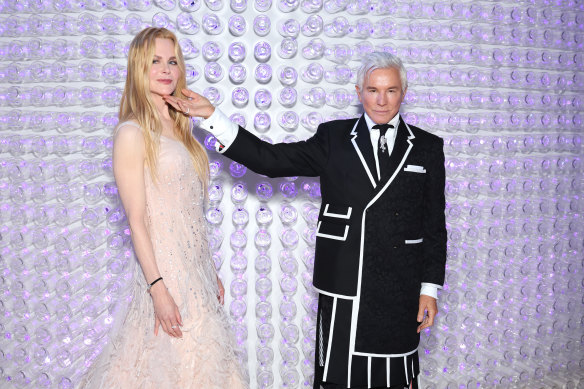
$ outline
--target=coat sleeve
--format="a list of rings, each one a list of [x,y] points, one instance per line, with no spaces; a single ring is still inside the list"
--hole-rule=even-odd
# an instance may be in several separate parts
[[[445,159],[443,149],[443,141],[440,137],[438,142],[434,142],[430,154],[430,159],[427,169],[427,178],[424,190],[424,218],[423,231],[424,229],[422,282],[431,283],[439,285],[443,285],[444,281],[446,257],[447,251],[447,236],[445,218]]]
[[[224,155],[245,166],[257,173],[273,177],[308,176],[320,176],[324,170],[328,159],[329,140],[328,131],[322,123],[318,128],[316,134],[307,140],[293,143],[279,143],[273,145],[258,138],[245,129],[240,127],[235,140],[225,152]]]

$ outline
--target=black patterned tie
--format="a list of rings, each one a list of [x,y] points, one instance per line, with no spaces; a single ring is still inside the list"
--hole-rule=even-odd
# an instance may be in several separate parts
[[[380,136],[378,142],[378,157],[381,176],[386,173],[389,166],[389,162],[390,158],[385,135],[388,128],[394,128],[394,126],[389,124],[376,124],[371,128],[380,130]]]

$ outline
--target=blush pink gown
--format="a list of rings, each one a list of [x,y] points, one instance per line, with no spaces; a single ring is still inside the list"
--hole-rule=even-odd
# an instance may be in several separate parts
[[[154,321],[153,302],[146,290],[147,286],[139,264],[135,266],[133,298],[124,321],[82,382],[81,388],[160,389],[199,389],[204,388],[231,389],[248,388],[247,376],[235,351],[235,341],[230,328],[230,319],[217,299],[218,289],[215,270],[208,247],[204,214],[204,196],[202,183],[195,170],[188,151],[181,142],[162,136],[159,141],[158,180],[156,185],[145,167],[145,185],[147,209],[147,224],[158,267],[166,285],[179,308],[183,321],[183,338],[172,338],[162,331],[161,326],[157,337],[153,335]],[[138,126],[131,121],[123,123]]]

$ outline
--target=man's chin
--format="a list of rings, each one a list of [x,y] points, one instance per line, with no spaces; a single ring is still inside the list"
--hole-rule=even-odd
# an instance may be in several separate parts
[[[370,117],[375,123],[382,124],[388,123],[388,122],[393,118],[388,115],[377,115],[373,114],[375,115],[369,115]]]

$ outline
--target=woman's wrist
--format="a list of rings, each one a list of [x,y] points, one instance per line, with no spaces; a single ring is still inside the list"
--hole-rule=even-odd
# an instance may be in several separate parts
[[[163,280],[163,277],[159,276],[160,277],[156,277],[153,281],[148,284],[148,288],[152,287],[152,286],[158,282]]]
[[[158,281],[152,284],[149,284],[149,286],[147,290],[151,295],[153,294],[157,294],[161,291],[166,289],[164,282],[161,277],[160,281]]]

